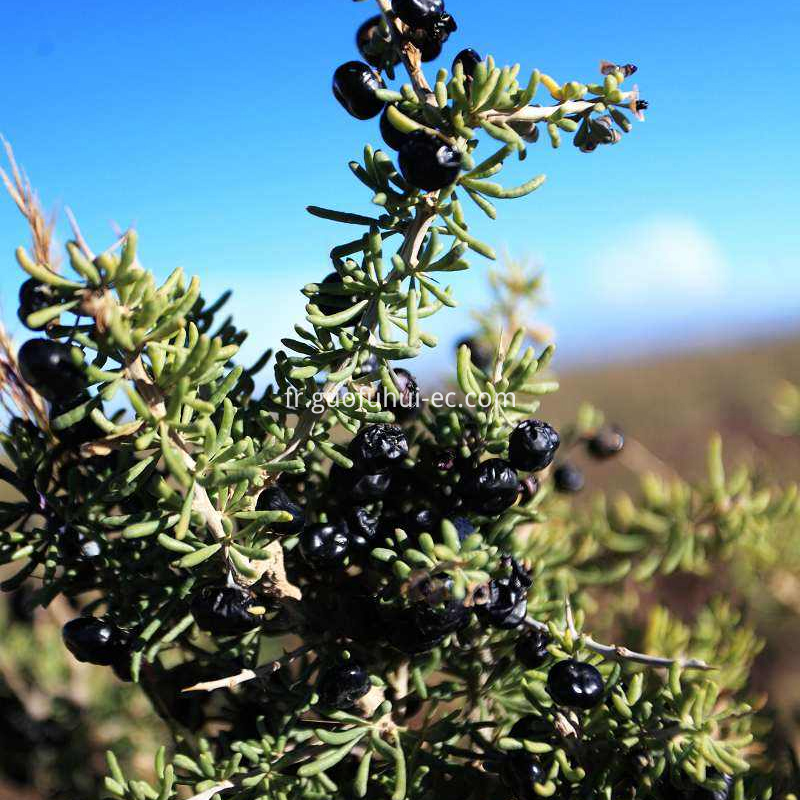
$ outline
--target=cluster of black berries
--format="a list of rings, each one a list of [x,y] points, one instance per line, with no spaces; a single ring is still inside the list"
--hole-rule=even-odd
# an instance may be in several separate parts
[[[407,41],[419,50],[423,61],[433,60],[441,53],[442,47],[457,26],[451,15],[446,12],[443,0],[393,0],[392,11],[403,24],[403,33],[397,32],[398,43],[393,42],[386,19],[381,15],[370,18],[358,30],[356,44],[365,62],[351,61],[341,65],[334,73],[333,92],[338,101],[355,118],[365,120],[381,114],[380,130],[386,144],[399,153],[398,161],[403,176],[411,186],[427,192],[443,189],[456,181],[462,167],[462,155],[447,138],[428,130],[401,131],[391,123],[386,105],[377,94],[385,85],[379,73],[372,68],[392,67],[398,60],[398,47]],[[456,59],[463,67],[466,75],[471,75],[481,58],[474,50],[463,50]]]
[[[408,39],[419,49],[422,61],[427,62],[436,59],[441,53],[443,45],[452,33],[457,30],[457,24],[451,15],[446,12],[443,0],[392,0],[392,9],[397,18],[406,26]]]
[[[334,521],[307,525],[300,534],[299,549],[304,560],[311,566],[318,568],[328,568],[342,565],[348,557],[354,558],[365,551],[374,541],[379,531],[378,519],[371,514],[367,506],[383,499],[388,494],[394,476],[409,453],[409,446],[404,430],[396,425],[379,424],[364,427],[350,442],[348,454],[353,462],[353,469],[346,469],[336,464],[331,468],[330,479],[332,494],[340,499],[338,518]]]
[[[620,429],[615,427],[605,427],[583,441],[590,457],[599,461],[605,461],[617,455],[623,450],[625,442],[624,435]],[[556,466],[553,476],[556,490],[563,493],[576,493],[582,491],[585,486],[585,477],[580,468],[570,461],[566,461]]]
[[[595,707],[602,701],[605,689],[600,672],[590,664],[573,660],[564,660],[553,665],[548,673],[547,690],[556,705],[576,710],[588,710]],[[493,763],[486,763],[486,769],[491,772],[498,771],[502,783],[516,800],[535,800],[541,796],[534,785],[546,783],[547,779],[544,768],[536,755],[524,750],[517,750],[506,753]],[[538,741],[545,740],[554,736],[549,724],[543,717],[536,715],[527,715],[520,718],[509,731],[509,737],[521,740],[530,739]],[[547,659],[547,653],[544,647],[549,638],[543,633],[534,630],[526,647],[532,648],[529,653],[537,667]]]
[[[55,420],[91,400],[87,390],[87,381],[82,364],[83,360],[79,350],[63,342],[47,339],[34,338],[27,341],[19,348],[18,357],[20,373],[25,382],[50,403],[50,421]],[[103,432],[87,413],[79,421],[68,427],[54,432],[62,445],[74,449],[87,442],[102,438]],[[20,317],[24,314],[21,306]]]

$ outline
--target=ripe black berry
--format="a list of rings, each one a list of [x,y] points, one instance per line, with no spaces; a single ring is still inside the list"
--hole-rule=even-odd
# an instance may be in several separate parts
[[[305,514],[302,508],[292,500],[282,487],[275,485],[266,488],[259,496],[256,507],[260,511],[283,511],[293,515],[290,522],[277,522],[269,523],[270,529],[276,533],[289,535],[299,533],[305,525]]]
[[[407,439],[402,429],[398,425],[378,424],[363,428],[351,441],[349,448],[349,454],[355,463],[355,467],[363,473],[372,475],[386,472],[395,467],[399,466],[407,456],[409,451]]]
[[[409,134],[402,132],[395,127],[388,118],[387,109],[384,109],[379,122],[380,133],[386,145],[396,151],[399,151],[404,144],[408,141]]]
[[[520,485],[517,473],[508,461],[496,457],[482,462],[475,467],[465,476],[460,488],[465,501],[476,513],[486,516],[498,515],[513,505],[520,494]]]
[[[377,515],[373,514],[366,508],[361,507],[353,510],[348,519],[348,526],[351,545],[356,548],[365,548],[371,546],[378,536],[380,528],[380,519]]]
[[[47,399],[65,401],[78,395],[86,388],[86,379],[82,369],[73,362],[73,348],[63,343],[45,339],[31,339],[24,343],[18,353],[19,364],[22,377],[29,385]]]
[[[248,612],[252,602],[251,595],[238,587],[224,586],[208,586],[199,591],[192,599],[191,611],[199,628],[209,633],[220,636],[242,635],[259,625],[259,619]]]
[[[357,469],[347,469],[335,464],[331,468],[329,476],[331,487],[334,491],[337,499],[341,502],[355,504],[372,502],[384,498],[389,492],[392,482],[392,475],[388,473],[362,475]]]
[[[604,691],[604,683],[600,672],[592,665],[570,659],[558,662],[549,671],[547,683],[547,688],[554,702],[559,705],[586,710],[593,708],[602,702]]]
[[[595,458],[602,460],[610,458],[622,451],[624,444],[624,436],[621,430],[617,428],[602,428],[595,436],[588,440],[587,447],[589,454]]]
[[[433,191],[442,189],[457,181],[461,167],[462,157],[457,150],[437,137],[420,130],[409,133],[408,138],[399,150],[399,165],[404,178],[413,186],[426,191]]]
[[[551,724],[544,718],[536,714],[527,714],[516,721],[509,732],[510,737],[521,740],[546,741],[554,736],[554,729]]]
[[[67,648],[78,661],[104,666],[110,666],[118,659],[127,646],[127,636],[116,625],[95,617],[78,617],[65,624],[62,630],[62,638]]]
[[[443,47],[443,42],[429,31],[424,29],[416,29],[410,33],[410,39],[420,52],[420,58],[423,63],[427,63],[436,60],[441,54]]]
[[[333,85],[334,96],[353,117],[362,120],[370,119],[378,115],[384,107],[384,102],[377,97],[375,92],[385,87],[383,81],[366,63],[355,61],[350,61],[338,67],[334,74]]]
[[[33,278],[31,278],[22,284],[19,291],[19,303],[18,316],[21,322],[27,327],[33,330],[43,330],[47,325],[41,325],[34,328],[30,328],[27,322],[27,317],[33,313],[53,305],[53,299],[47,286]]]
[[[545,779],[545,774],[538,760],[532,754],[522,751],[514,751],[505,756],[502,764],[500,774],[502,782],[511,792],[517,800],[537,800],[538,796],[534,787],[534,783],[543,783]]]
[[[364,61],[376,68],[382,68],[387,60],[393,65],[400,61],[396,51],[392,46],[391,36],[382,15],[375,15],[364,22],[359,28],[356,35],[356,46]]]
[[[517,641],[515,647],[515,655],[518,661],[527,669],[535,669],[542,665],[549,657],[549,653],[546,647],[551,643],[551,638],[545,631],[538,629],[533,629],[522,635]]]
[[[475,69],[478,64],[482,62],[482,58],[479,53],[470,47],[461,51],[455,58],[453,62],[452,71],[455,72],[456,64],[461,63],[463,71],[466,77],[471,78],[474,74]]]
[[[585,487],[585,479],[583,474],[580,469],[568,462],[557,467],[554,473],[554,479],[556,490],[563,493],[578,493]]]
[[[359,664],[353,661],[348,661],[327,669],[321,677],[317,688],[321,704],[336,709],[343,710],[351,707],[369,691],[371,685],[367,671]]]
[[[479,606],[479,613],[484,623],[504,630],[518,627],[525,618],[527,611],[527,594],[525,590],[506,583],[502,581],[491,581],[489,588],[489,602],[483,606]]]
[[[411,28],[425,28],[435,23],[445,10],[444,0],[392,0],[392,11],[402,22]]]
[[[413,375],[405,369],[395,367],[394,374],[395,387],[398,391],[399,395],[392,394],[386,387],[382,387],[380,401],[382,408],[392,412],[398,422],[404,422],[410,420],[418,414],[420,406],[420,395],[418,385]]]
[[[509,460],[518,469],[528,471],[541,471],[550,465],[560,444],[560,438],[558,432],[547,423],[536,419],[529,419],[517,424],[509,439]]]
[[[511,560],[512,572],[509,577],[492,580],[489,584],[485,603],[476,607],[483,624],[506,630],[510,630],[519,626],[525,619],[527,612],[527,592],[532,583],[529,575],[516,561]]]
[[[423,601],[415,605],[414,610],[415,621],[423,639],[442,638],[464,628],[470,622],[470,611],[459,601],[451,599],[443,603],[433,606]]]
[[[412,606],[396,613],[386,622],[385,635],[390,644],[398,650],[408,655],[416,655],[430,651],[442,643],[447,636],[464,628],[470,622],[470,612],[460,602],[450,599],[433,605],[427,601],[419,601]]]
[[[343,564],[350,548],[350,538],[347,526],[343,523],[333,523],[321,524],[307,526],[299,536],[299,547],[301,555],[309,565],[322,568],[339,566]]]

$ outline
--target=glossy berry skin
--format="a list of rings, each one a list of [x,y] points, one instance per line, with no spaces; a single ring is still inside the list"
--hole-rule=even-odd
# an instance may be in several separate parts
[[[478,64],[483,60],[479,53],[470,47],[461,51],[455,58],[453,62],[452,71],[455,72],[455,67],[460,62],[464,73],[467,78],[472,78]]]
[[[560,445],[560,437],[557,431],[546,422],[535,419],[531,419],[521,422],[516,426],[509,439],[509,460],[518,469],[526,471],[540,471],[546,468],[551,464]]]
[[[365,474],[373,475],[387,472],[393,468],[398,467],[408,455],[409,449],[405,434],[400,426],[387,424],[377,424],[362,428],[359,432],[351,441],[348,452],[358,470]]]
[[[387,146],[398,152],[408,140],[409,134],[402,132],[395,127],[388,118],[387,111],[385,108],[379,121],[380,134]]]
[[[522,751],[514,751],[505,756],[501,767],[500,774],[502,782],[510,791],[516,800],[537,800],[538,796],[534,788],[534,783],[545,783],[545,774],[538,760],[532,754]]]
[[[351,543],[349,531],[344,523],[320,523],[306,527],[300,535],[299,542],[300,554],[309,565],[320,568],[328,568],[342,566],[350,550]]]
[[[588,710],[602,703],[605,688],[601,673],[592,665],[570,659],[558,662],[549,671],[547,682],[547,689],[554,702],[558,705],[583,710]]]
[[[562,493],[577,493],[583,490],[585,486],[585,479],[582,471],[572,464],[567,462],[559,466],[554,472],[554,481],[556,490]]]
[[[436,191],[447,187],[457,180],[461,169],[462,159],[461,154],[451,146],[440,139],[420,130],[408,134],[408,139],[399,150],[399,165],[403,176],[410,185],[425,191]]]
[[[502,580],[500,581],[491,581],[489,589],[489,601],[486,605],[478,607],[479,614],[484,624],[504,630],[510,630],[518,627],[524,621],[527,611],[527,591]]]
[[[51,401],[67,401],[81,394],[86,386],[86,378],[81,368],[75,365],[72,354],[74,348],[60,342],[44,339],[31,339],[24,343],[20,349],[18,355],[20,370],[23,379],[42,396]]]
[[[242,635],[259,625],[259,619],[250,614],[248,610],[252,604],[252,599],[249,593],[237,587],[225,586],[209,586],[200,590],[192,599],[191,611],[199,628],[214,635],[223,636]]]
[[[395,383],[395,388],[399,391],[399,396],[393,394],[383,386],[379,397],[382,409],[392,412],[398,422],[406,422],[417,416],[420,408],[420,397],[419,388],[416,380],[412,374],[403,368],[393,368]]]
[[[332,667],[325,671],[321,677],[317,689],[321,704],[331,708],[342,710],[352,707],[356,702],[368,692],[371,686],[368,673],[363,666],[351,660]]]
[[[371,474],[364,475],[355,469],[347,469],[335,463],[331,468],[329,476],[329,481],[338,501],[347,504],[353,504],[368,503],[383,499],[389,493],[392,483],[392,477],[391,473]]]
[[[400,60],[392,46],[391,37],[382,24],[383,15],[376,15],[366,20],[359,28],[356,35],[356,46],[362,58],[372,67],[379,68],[383,67],[387,59],[394,65]]]
[[[431,42],[438,43],[440,46],[448,40],[451,33],[455,32],[458,28],[456,21],[451,15],[445,12],[435,17],[423,28],[417,30],[424,30]]]
[[[436,60],[441,54],[443,47],[442,41],[427,30],[417,29],[412,33],[411,38],[412,42],[420,50],[420,58],[423,63],[427,63]]]
[[[503,459],[493,458],[482,462],[472,469],[465,477],[460,488],[465,501],[472,510],[484,516],[496,516],[511,507],[516,501],[520,492],[520,485],[517,472],[509,462]]]
[[[623,450],[625,442],[623,432],[616,428],[604,428],[587,441],[587,449],[589,454],[593,457],[599,460],[604,460],[611,458],[619,453]]]
[[[118,659],[125,648],[127,637],[118,627],[104,620],[93,617],[78,617],[65,624],[62,630],[62,638],[67,648],[78,661],[104,666],[110,666]]]
[[[305,513],[301,507],[293,501],[282,487],[274,485],[266,488],[258,497],[256,509],[260,511],[285,511],[293,516],[290,522],[275,522],[269,523],[269,528],[276,533],[284,535],[290,535],[298,533],[302,530],[305,524]]]
[[[30,314],[48,307],[53,304],[53,299],[45,285],[33,278],[30,278],[21,285],[19,292],[19,303],[18,316],[21,322],[32,330],[43,330],[47,325],[42,325],[32,328],[27,324],[27,318]]]
[[[378,536],[380,528],[380,519],[377,515],[370,513],[368,509],[361,507],[353,510],[348,518],[348,528],[350,536],[350,543],[355,548],[364,549],[373,545]]]
[[[416,602],[412,607],[403,610],[387,621],[385,629],[385,635],[391,645],[398,650],[408,655],[416,655],[429,652],[442,643],[447,636],[467,626],[470,620],[470,613],[459,601],[449,600],[434,606],[425,601]]]
[[[536,669],[542,665],[550,656],[547,647],[551,643],[551,638],[545,631],[538,629],[532,629],[517,640],[515,647],[515,655],[518,661],[527,669]]]
[[[415,622],[423,638],[427,639],[447,636],[462,629],[468,625],[470,620],[470,611],[459,601],[452,599],[436,606],[432,606],[425,602],[421,602],[416,605],[414,610]]]
[[[384,88],[383,80],[374,72],[370,66],[362,62],[350,61],[338,67],[334,74],[333,85],[333,93],[342,106],[354,117],[361,120],[371,119],[379,114],[386,104],[376,96],[375,91]]]
[[[411,28],[425,28],[435,23],[445,10],[444,0],[392,0],[392,11],[402,22]]]
[[[488,596],[484,604],[477,606],[477,610],[483,624],[505,630],[509,630],[519,627],[525,619],[527,612],[527,592],[532,583],[529,575],[516,561],[511,560],[512,572],[510,576],[504,578],[492,580],[488,587]]]

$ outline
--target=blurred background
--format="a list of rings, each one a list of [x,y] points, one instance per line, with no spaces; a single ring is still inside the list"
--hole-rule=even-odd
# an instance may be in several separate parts
[[[647,466],[695,477],[703,472],[707,437],[717,429],[725,439],[727,460],[751,465],[766,480],[797,481],[800,449],[797,431],[781,423],[775,407],[800,402],[783,381],[800,381],[800,244],[797,136],[786,98],[800,78],[796,41],[800,10],[787,0],[763,9],[741,2],[622,2],[590,12],[504,0],[501,5],[449,0],[460,27],[431,73],[466,46],[565,80],[595,80],[601,58],[639,65],[634,80],[650,104],[647,120],[619,145],[582,155],[566,141],[557,153],[541,141],[515,169],[520,180],[545,171],[549,182],[530,200],[500,206],[495,224],[472,214],[476,234],[544,276],[544,304],[534,320],[554,333],[562,391],[543,405],[546,417],[570,421],[583,401],[591,401],[639,443]],[[360,123],[345,115],[330,93],[330,77],[337,64],[357,57],[353,31],[374,10],[373,3],[324,0],[174,4],[84,0],[79,8],[49,0],[4,5],[0,128],[67,239],[64,211],[69,206],[97,251],[113,242],[116,228],[137,227],[143,263],[162,277],[178,265],[201,277],[208,298],[233,288],[229,310],[250,334],[242,360],[253,360],[304,316],[300,286],[329,272],[328,251],[344,239],[339,226],[307,215],[308,203],[369,214],[369,197],[346,167],[368,141],[378,147],[377,122]],[[53,777],[72,774],[58,759],[102,767],[102,750],[110,741],[149,752],[161,726],[128,689],[63,657],[56,632],[65,609],[37,613],[33,636],[27,612],[13,604],[0,607],[0,798],[91,791]],[[461,306],[432,319],[443,345],[414,368],[431,391],[450,378],[454,343],[476,330],[470,311],[490,304],[486,262],[475,256],[473,269],[452,278]],[[800,626],[773,610],[758,620],[759,633],[769,641],[756,675],[757,690],[767,689],[791,707],[800,709],[800,690],[795,677]],[[9,331],[25,338],[15,314],[20,275],[12,251],[28,237],[16,208],[0,201],[0,311]],[[642,460],[588,471],[591,489],[632,489]]]

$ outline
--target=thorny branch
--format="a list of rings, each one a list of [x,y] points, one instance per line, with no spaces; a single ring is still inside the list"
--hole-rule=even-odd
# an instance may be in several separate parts
[[[580,637],[584,645],[589,649],[611,660],[624,661],[629,661],[656,668],[668,668],[676,664],[682,668],[709,671],[717,669],[703,660],[695,659],[668,658],[650,655],[634,651],[622,646],[601,644],[585,633],[579,634],[576,627],[570,600],[565,598],[565,611],[567,630],[574,640]],[[530,627],[544,631],[548,631],[548,626],[528,616],[524,622]]]

